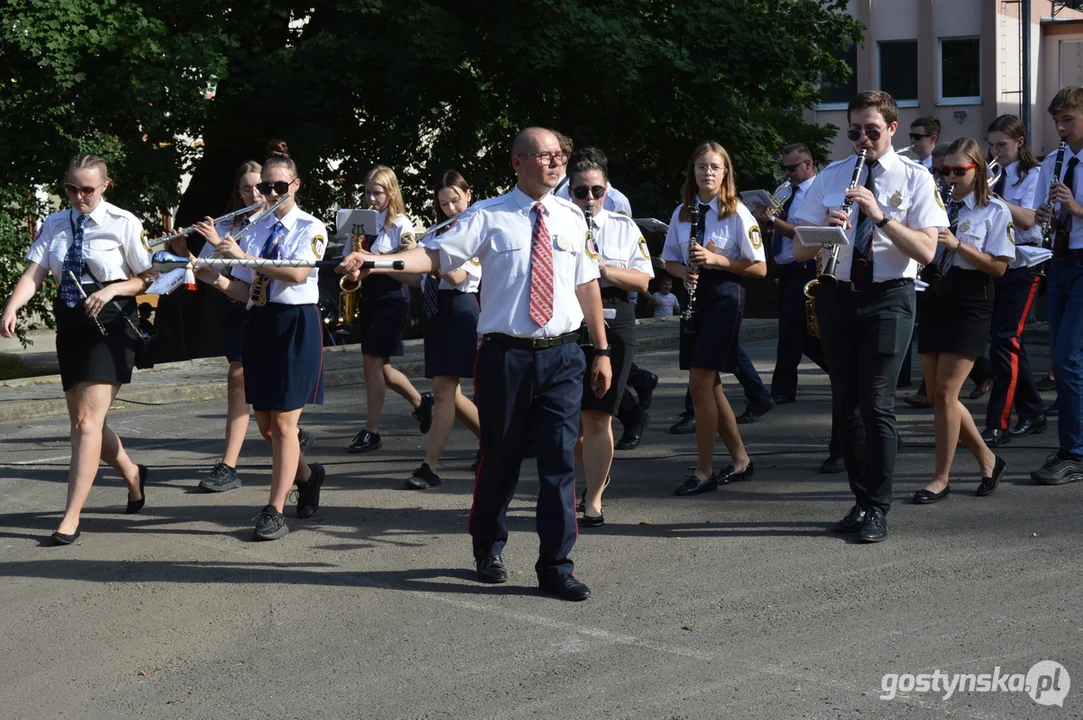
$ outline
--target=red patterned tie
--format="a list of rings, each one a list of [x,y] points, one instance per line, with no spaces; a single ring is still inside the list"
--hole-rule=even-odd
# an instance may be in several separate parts
[[[536,202],[533,208],[536,214],[531,243],[531,281],[529,310],[531,319],[539,326],[545,326],[553,316],[553,258],[552,241],[544,219],[545,210],[542,203]]]

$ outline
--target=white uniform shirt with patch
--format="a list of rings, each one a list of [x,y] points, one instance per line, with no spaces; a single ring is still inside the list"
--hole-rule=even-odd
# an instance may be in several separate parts
[[[249,255],[258,256],[261,251],[265,238],[256,242],[256,230],[253,229],[242,236],[238,242],[240,249]],[[236,223],[232,220],[222,222],[215,225],[215,229],[221,239],[229,236],[234,236],[242,232],[246,226],[244,219]],[[208,258],[214,252],[215,248],[211,243],[205,242],[199,253],[199,258]],[[248,270],[244,268],[222,268],[222,273],[237,279],[237,270]]]
[[[762,236],[755,218],[743,203],[738,202],[736,212],[723,219],[718,219],[718,198],[714,197],[709,204],[711,209],[707,214],[704,237],[700,239],[707,250],[731,259],[745,259],[753,261],[765,261]],[[679,220],[682,204],[673,211],[661,257],[662,261],[672,261],[687,264],[689,238],[691,230],[691,222]],[[702,266],[701,271],[724,270],[716,266]]]
[[[944,229],[948,227],[947,213],[939,198],[932,175],[919,163],[899,156],[890,150],[877,164],[874,175],[877,201],[887,216],[913,230],[928,228]],[[829,213],[843,204],[856,161],[856,154],[829,165],[817,176],[798,210],[791,213],[797,223],[819,227],[826,226]],[[916,278],[918,263],[901,252],[880,228],[874,228],[872,239],[874,282],[882,282],[899,278]],[[851,228],[846,231],[848,244],[840,248],[835,275],[841,281],[849,281],[859,207],[855,202],[851,215]],[[859,186],[864,185],[868,172],[867,166],[860,175]],[[829,254],[826,249],[822,251],[825,262]]]
[[[478,334],[500,333],[518,337],[553,337],[579,330],[584,317],[575,292],[577,287],[599,278],[597,264],[588,258],[585,251],[586,224],[582,213],[573,203],[548,193],[540,200],[546,212],[545,221],[552,242],[554,286],[552,318],[542,328],[535,324],[529,314],[531,266],[531,241],[535,218],[533,207],[536,202],[517,187],[505,195],[475,203],[459,216],[459,221],[439,239],[440,274],[462,267],[476,256],[486,279],[481,288]]]
[[[784,221],[792,223],[796,213],[795,212],[800,206],[809,188],[815,179],[815,175],[800,183],[793,188],[794,198],[790,206],[788,216],[780,218]],[[795,262],[792,248],[795,241],[793,238],[782,236],[782,248],[780,254],[774,257],[776,263],[780,265],[789,264]],[[771,242],[773,237],[772,233],[769,229],[768,234],[768,242]]]
[[[133,214],[102,200],[92,212],[84,226],[83,254],[84,266],[101,283],[127,280],[151,268],[151,256],[142,245],[143,229],[141,223]],[[59,281],[63,281],[63,262],[74,239],[72,225],[78,225],[80,213],[75,210],[64,210],[49,215],[44,221],[37,237],[33,242],[26,256],[27,261],[46,267]],[[84,271],[82,283],[92,283],[90,275]]]
[[[1005,181],[1002,194],[1003,200],[1010,204],[1024,208],[1031,208],[1038,193],[1038,178],[1040,171],[1038,167],[1032,168],[1023,180],[1016,185],[1019,178],[1020,164],[1018,159],[1003,170]],[[1010,229],[1016,245],[1041,245],[1041,227],[1036,223],[1029,230],[1021,230],[1013,224]],[[1025,259],[1020,253],[1010,265],[1011,270],[1022,267],[1026,264]]]
[[[597,253],[597,259],[604,262],[607,267],[636,270],[645,274],[650,278],[655,277],[646,242],[635,222],[629,217],[603,209],[592,217],[594,228],[592,234],[593,246]],[[599,281],[602,288],[614,285],[603,278]]]
[[[322,260],[327,244],[327,231],[324,223],[295,205],[281,220],[286,232],[279,239],[280,259],[289,259],[315,261]],[[319,268],[313,267],[301,283],[291,283],[275,278],[271,280],[267,302],[294,305],[316,304],[319,299],[318,280]],[[248,234],[252,237],[249,254],[259,257],[278,220],[272,213]],[[251,284],[256,270],[252,268],[237,267],[232,269],[234,277]],[[250,299],[249,307],[253,306]]]
[[[409,218],[402,214],[396,216],[391,223],[387,223],[387,210],[379,213],[378,220],[379,232],[368,248],[369,252],[377,254],[388,254],[399,250],[404,238],[414,237],[413,225]]]
[[[476,258],[472,258],[460,268],[466,272],[467,276],[463,282],[456,285],[441,277],[439,283],[439,290],[455,290],[466,293],[478,293],[482,275],[480,261]],[[433,234],[419,241],[419,246],[428,249],[439,250],[442,238],[457,224],[457,220],[448,226],[448,231],[439,235]]]
[[[607,184],[607,191],[605,199],[603,202],[603,209],[615,213],[631,217],[632,213],[629,200],[626,196],[610,184]],[[565,183],[553,192],[559,197],[571,201],[569,183]]]
[[[1078,153],[1074,153],[1069,145],[1065,152],[1059,180],[1065,183],[1069,162],[1074,157],[1080,157],[1080,162],[1075,166],[1072,184],[1074,198],[1077,203],[1083,204],[1083,150]],[[1037,182],[1037,188],[1047,193],[1050,186],[1057,152],[1055,151],[1048,154],[1042,161]],[[1083,249],[1083,219],[1076,218],[1072,220],[1072,225],[1069,237],[1069,250]],[[1030,208],[1035,209],[1046,201],[1047,197],[1036,192]],[[1062,206],[1058,202],[1055,206],[1055,212],[1061,212]]]
[[[963,199],[964,205],[960,208],[956,233],[958,240],[996,258],[1001,257],[1015,258],[1016,252],[1011,231],[1011,216],[1009,208],[1003,201],[990,197],[989,204],[983,208],[976,205],[976,195],[972,192]],[[966,270],[978,269],[956,252],[952,265]]]

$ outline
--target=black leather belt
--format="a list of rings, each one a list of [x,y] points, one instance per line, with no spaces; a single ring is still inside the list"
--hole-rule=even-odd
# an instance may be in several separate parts
[[[553,337],[517,337],[499,333],[491,333],[483,336],[483,340],[500,343],[510,347],[529,349],[545,349],[579,341],[580,337],[579,332],[573,332]]]
[[[842,289],[857,293],[863,293],[880,292],[909,285],[913,285],[914,280],[910,278],[897,278],[872,284],[866,289],[856,289],[851,282],[840,282],[838,286]]]
[[[803,271],[803,272],[815,269],[816,261],[808,261],[802,263],[794,262],[778,264],[779,273]]]

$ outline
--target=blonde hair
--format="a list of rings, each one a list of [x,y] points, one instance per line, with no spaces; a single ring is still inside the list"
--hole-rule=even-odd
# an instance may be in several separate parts
[[[695,175],[695,163],[702,157],[708,153],[714,153],[720,156],[725,169],[725,173],[718,196],[718,219],[724,219],[737,212],[737,196],[733,165],[730,157],[722,145],[716,142],[711,141],[703,143],[696,148],[691,157],[688,164],[685,182],[682,188],[682,200],[683,204],[679,216],[680,221],[690,221],[692,202],[699,202],[698,194],[699,190]]]
[[[376,165],[365,176],[362,183],[366,187],[371,180],[377,183],[388,195],[388,205],[385,226],[389,226],[396,217],[405,214],[404,202],[398,181],[394,171],[390,167],[382,165]]]
[[[98,170],[102,176],[107,185],[111,185],[112,181],[109,175],[106,162],[100,157],[92,154],[77,154],[71,158],[67,171],[67,173],[77,170]]]

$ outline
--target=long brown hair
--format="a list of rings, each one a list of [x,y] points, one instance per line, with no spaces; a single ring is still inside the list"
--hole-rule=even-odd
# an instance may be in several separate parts
[[[1020,168],[1016,181],[1013,186],[1019,186],[1032,169],[1041,165],[1030,148],[1025,135],[1024,127],[1018,117],[1010,114],[998,116],[989,126],[987,132],[1000,132],[1010,139],[1022,139],[1022,143],[1019,149],[1018,158]]]
[[[959,155],[965,158],[969,164],[976,164],[974,189],[976,204],[980,207],[986,207],[989,203],[991,193],[988,183],[987,165],[985,157],[980,145],[976,140],[969,138],[959,138],[950,144],[945,155]]]
[[[688,163],[685,181],[681,191],[683,204],[679,216],[679,221],[691,221],[691,207],[693,202],[699,202],[699,189],[695,175],[695,166],[697,161],[707,153],[714,153],[720,156],[725,169],[725,173],[718,196],[719,219],[725,219],[737,211],[737,202],[736,186],[733,166],[729,155],[722,145],[716,142],[711,141],[700,144],[694,151]]]
[[[444,189],[454,188],[464,195],[472,190],[463,176],[457,170],[451,169],[444,172],[434,189],[434,203],[438,222],[450,219],[444,213],[440,205],[439,198],[439,192]]]
[[[244,201],[240,194],[239,186],[241,181],[246,174],[253,173],[260,175],[262,171],[262,167],[258,162],[252,161],[246,161],[239,166],[235,172],[234,180],[229,204],[226,209],[226,213],[238,210],[246,206]],[[231,231],[238,229],[244,218],[237,216],[232,219],[231,224]]]

